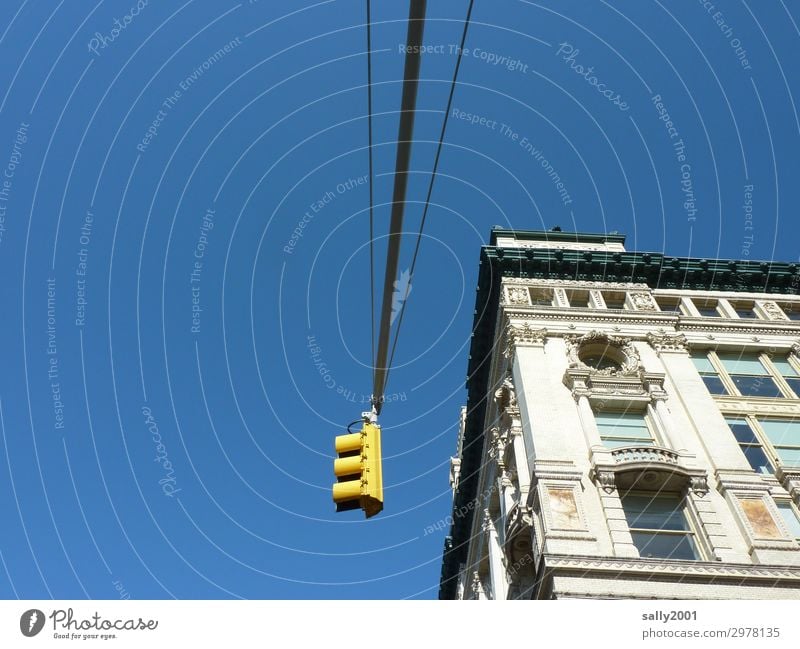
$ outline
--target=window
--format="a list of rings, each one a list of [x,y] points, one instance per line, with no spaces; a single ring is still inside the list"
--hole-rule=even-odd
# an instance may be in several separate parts
[[[723,382],[720,378],[716,369],[710,361],[706,352],[702,352],[692,353],[692,359],[704,383],[711,394],[722,395],[728,394]]]
[[[783,466],[800,467],[800,419],[759,419],[758,421],[767,438],[774,448],[777,457]]]
[[[659,307],[662,312],[670,313],[674,313],[679,315],[682,313],[680,305],[680,299],[678,298],[659,297],[656,300]]]
[[[551,289],[535,288],[531,287],[530,290],[530,298],[533,305],[553,306],[553,292]]]
[[[770,359],[773,365],[797,397],[800,398],[800,373],[787,357],[786,359]]]
[[[776,501],[777,507],[789,531],[790,535],[800,540],[800,516],[790,501]]]
[[[764,474],[771,475],[773,472],[773,468],[755,432],[749,424],[747,420],[743,418],[726,417],[726,422],[737,440],[741,449],[754,471]]]
[[[587,308],[591,306],[589,300],[589,292],[586,290],[567,290],[567,296],[570,307]]]
[[[695,301],[694,304],[697,310],[701,316],[708,317],[720,317],[721,315],[717,308],[717,301],[706,301],[708,302]]]
[[[796,321],[800,321],[800,303],[789,303],[780,305],[787,317],[791,320]]]
[[[692,354],[694,364],[711,394],[716,395],[729,395],[751,397],[790,398],[800,398],[800,371],[791,357],[775,359],[766,354],[754,352],[703,352],[699,351]]]
[[[642,558],[656,558],[690,560],[696,560],[700,558],[691,528],[684,512],[683,499],[677,495],[663,494],[641,494],[631,493],[622,496],[622,505],[634,544]]]
[[[765,366],[760,362],[758,354],[752,353],[718,353],[718,357],[740,394],[744,396],[775,397],[783,397],[782,393]]]
[[[611,449],[624,447],[654,444],[653,436],[648,425],[645,413],[617,412],[603,412],[595,412],[596,422],[604,445]]]
[[[731,302],[731,306],[734,310],[739,318],[746,319],[755,319],[758,317],[754,310],[754,302]]]
[[[602,295],[608,309],[625,309],[625,302],[626,294],[623,292],[603,292]]]

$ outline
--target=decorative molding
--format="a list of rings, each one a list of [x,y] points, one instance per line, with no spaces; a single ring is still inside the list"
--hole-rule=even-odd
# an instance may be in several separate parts
[[[506,326],[504,334],[505,340],[505,347],[503,353],[506,358],[510,358],[513,354],[515,347],[520,346],[543,344],[547,336],[547,330],[544,328],[533,328],[527,322],[520,326],[508,322]]]
[[[593,243],[577,243],[562,241],[524,241],[508,238],[509,241],[502,237],[498,237],[497,247],[520,248],[524,249],[531,248],[541,250],[571,250],[580,251],[609,252],[625,252],[624,246],[618,243],[612,242],[591,244]]]
[[[646,283],[628,282],[619,282],[607,281],[609,282],[556,279],[530,278],[507,278],[502,281],[508,285],[513,285],[515,284],[528,286],[551,287],[590,288],[606,290],[636,289],[646,291],[650,289]]]
[[[778,579],[783,579],[800,582],[800,567],[782,566],[766,566],[755,564],[742,564],[676,560],[648,559],[608,558],[574,557],[546,554],[545,559],[545,567],[551,569],[564,569],[584,572],[595,571],[610,572],[618,576],[626,572],[650,575],[673,575],[684,579],[688,576],[717,577],[736,579],[747,578],[755,580],[764,580],[771,584]]]
[[[481,599],[481,597],[484,593],[483,587],[479,572],[477,570],[473,572],[473,574],[471,587],[472,599]]]
[[[794,467],[790,468],[788,467],[778,466],[776,473],[776,477],[784,488],[800,508],[800,468]]]
[[[698,497],[701,498],[705,497],[709,492],[709,488],[707,475],[694,475],[689,478],[688,489]]]
[[[602,469],[596,468],[593,472],[594,478],[597,484],[605,493],[610,495],[616,491],[616,473],[612,470]]]
[[[634,488],[648,490],[676,490],[687,489],[702,499],[709,491],[708,475],[705,470],[691,467],[686,464],[688,457],[665,447],[651,446],[632,446],[614,449],[598,448],[592,450],[592,466],[591,475],[600,488],[610,495],[616,488],[625,489]]]
[[[750,470],[736,470],[732,471],[716,470],[715,477],[720,492],[724,495],[730,493],[735,495],[739,493],[745,493],[761,495],[770,493],[770,486],[759,475]]]
[[[517,408],[518,406],[512,373],[508,370],[500,387],[495,391],[494,396],[498,411],[502,411],[511,408]]]
[[[459,457],[450,457],[450,483],[451,489],[455,490],[458,486],[460,476],[461,460]]]
[[[506,303],[512,305],[527,305],[525,306],[531,305],[529,289],[522,287],[507,286],[506,289]]]
[[[611,450],[611,456],[614,463],[621,464],[638,462],[659,463],[678,465],[679,461],[679,456],[677,452],[667,448],[654,446],[637,446],[617,448]]]
[[[659,355],[664,352],[688,352],[689,348],[688,340],[684,334],[648,333],[646,337],[650,346],[654,348]]]
[[[659,311],[658,307],[652,295],[649,291],[636,291],[634,292],[629,292],[628,295],[635,310],[640,311]]]
[[[529,506],[516,503],[507,514],[503,548],[507,565],[521,567],[527,563],[534,564],[534,554],[535,544],[533,524],[533,514]],[[508,572],[509,581],[513,583],[521,571],[517,570]]]
[[[794,355],[799,361],[800,359],[800,342],[797,342],[793,343],[790,349],[790,353]]]
[[[535,460],[532,473],[532,485],[541,480],[548,480],[580,482],[583,476],[582,472],[578,469],[572,461],[564,460]]]
[[[582,335],[565,335],[569,364],[569,368],[575,368],[587,371],[593,375],[618,376],[630,376],[638,374],[642,367],[639,355],[630,338],[619,337],[595,330]],[[582,350],[592,344],[600,344],[612,349],[621,357],[620,368],[597,369],[585,364],[580,358]]]
[[[482,530],[487,533],[491,531],[494,527],[494,523],[492,519],[491,514],[488,508],[483,510],[483,516],[481,526]]]
[[[778,404],[776,399],[766,397],[762,398],[715,395],[714,400],[723,413],[739,414],[760,413],[793,417],[800,415],[800,400],[794,399],[780,399]]]
[[[757,303],[761,308],[761,309],[768,318],[776,320],[786,321],[790,320],[776,302],[772,301],[757,301]]]
[[[565,288],[554,288],[553,290],[555,301],[557,306],[561,308],[571,308],[569,302],[567,298]]]

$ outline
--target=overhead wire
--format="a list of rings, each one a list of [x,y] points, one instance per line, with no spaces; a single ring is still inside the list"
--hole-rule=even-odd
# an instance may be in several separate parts
[[[447,126],[460,66],[470,23],[474,0],[470,0],[466,16],[452,81],[450,87],[446,111],[444,116],[435,156],[433,168],[429,183],[413,255],[409,271],[409,280],[406,285],[405,294],[401,301],[400,311],[398,315],[398,321],[387,366],[385,388],[391,368],[401,329],[407,301],[411,286],[426,220],[439,163]]]
[[[374,286],[374,230],[373,153],[373,136],[372,119],[373,115],[372,100],[371,30],[371,0],[366,0],[367,44],[367,70],[368,82],[367,86],[368,104],[368,146],[369,168],[369,248],[370,282],[370,314],[371,336],[371,359],[373,364],[372,372],[374,373],[375,349],[375,309]]]
[[[406,53],[399,125],[398,130],[396,159],[389,231],[387,243],[387,256],[383,290],[377,354],[374,363],[372,404],[378,415],[382,409],[384,388],[386,379],[388,350],[392,318],[393,288],[397,272],[410,159],[421,58],[421,48],[423,36],[426,6],[426,0],[411,0],[409,11]]]

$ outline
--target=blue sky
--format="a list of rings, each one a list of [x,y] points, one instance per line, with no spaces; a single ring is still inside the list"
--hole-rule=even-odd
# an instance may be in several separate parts
[[[448,461],[455,450],[458,410],[462,404],[479,252],[493,226],[626,232],[628,248],[702,257],[798,261],[798,111],[800,12],[791,2],[563,0],[476,2],[431,206],[382,417],[386,505],[383,514],[366,522],[359,511],[335,515],[330,497],[334,437],[365,408],[371,391],[365,25],[364,2],[103,1],[82,3],[12,0],[0,20],[0,166],[0,260],[4,312],[0,319],[2,434],[0,469],[0,597],[11,598],[435,598],[450,500]],[[408,269],[468,2],[429,2],[410,183],[401,270]],[[376,278],[381,285],[402,77],[407,2],[373,1]]]

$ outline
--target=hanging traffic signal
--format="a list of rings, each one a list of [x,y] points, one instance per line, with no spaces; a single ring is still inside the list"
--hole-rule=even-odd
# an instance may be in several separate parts
[[[383,500],[380,429],[378,425],[365,420],[361,432],[337,436],[335,440],[335,447],[338,457],[334,462],[334,472],[339,481],[333,485],[333,498],[338,512],[361,508],[368,518],[377,514],[383,509]]]

